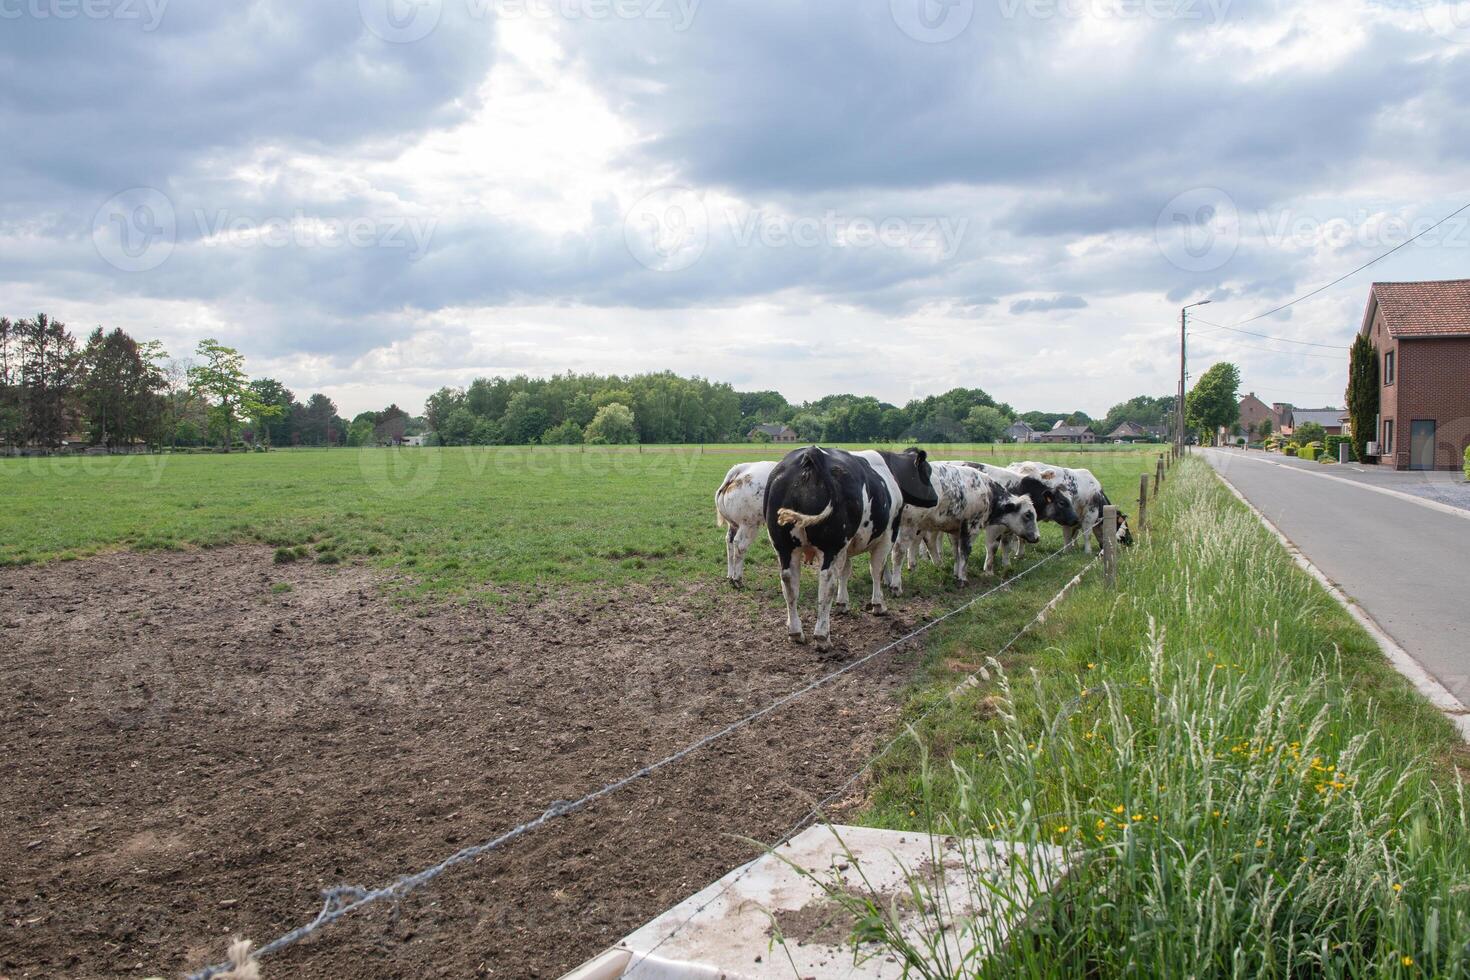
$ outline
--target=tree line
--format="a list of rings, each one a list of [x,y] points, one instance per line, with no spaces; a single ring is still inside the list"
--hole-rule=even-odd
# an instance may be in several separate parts
[[[226,450],[251,445],[340,445],[348,443],[349,427],[330,398],[318,392],[303,403],[275,379],[248,377],[241,353],[211,338],[200,342],[191,357],[172,359],[158,340],[138,341],[121,329],[95,328],[82,344],[62,322],[42,313],[26,319],[0,318],[0,447],[10,453],[96,446],[112,451],[214,445]],[[375,420],[380,413],[363,413]]]
[[[1127,420],[1144,426],[1166,424],[1174,412],[1173,397],[1139,396],[1114,406],[1101,420],[1080,412],[1019,412],[980,389],[960,387],[897,405],[869,396],[843,393],[795,404],[773,390],[739,392],[726,383],[662,372],[627,376],[567,373],[540,379],[526,376],[478,378],[465,388],[442,387],[428,398],[421,419],[394,405],[344,420],[330,397],[318,392],[302,401],[276,378],[248,376],[241,352],[210,338],[200,342],[190,358],[173,359],[157,341],[138,342],[120,329],[95,329],[81,345],[62,323],[41,313],[27,320],[0,319],[0,446],[46,451],[83,445],[120,449],[211,446],[223,448],[394,444],[420,434],[429,445],[682,443],[725,442],[749,439],[758,425],[788,426],[805,442],[990,442],[1000,440],[1015,421],[1046,430],[1058,422],[1090,427],[1102,437]]]
[[[1057,422],[1087,426],[1104,436],[1126,420],[1142,425],[1164,425],[1174,412],[1174,397],[1140,396],[1114,406],[1101,421],[1080,412],[1017,412],[1011,405],[997,401],[981,388],[957,388],[897,405],[864,395],[838,394],[794,404],[774,390],[738,392],[727,384],[663,373],[636,375],[559,374],[549,378],[515,377],[476,378],[467,388],[443,387],[428,398],[423,416],[432,441],[446,445],[729,442],[749,439],[758,425],[789,426],[801,441],[817,443],[908,441],[918,443],[992,442],[1003,438],[1009,425],[1023,420],[1036,429],[1049,429]]]

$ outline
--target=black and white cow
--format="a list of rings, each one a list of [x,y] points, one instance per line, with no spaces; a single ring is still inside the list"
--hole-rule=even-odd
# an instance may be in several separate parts
[[[777,465],[776,461],[759,461],[735,464],[727,473],[715,495],[718,527],[726,528],[727,578],[734,587],[743,589],[743,567],[746,554],[765,522],[764,501],[770,475]]]
[[[954,544],[955,556],[952,572],[960,583],[967,582],[967,567],[974,540],[984,534],[988,543],[984,571],[990,573],[994,568],[991,538],[999,539],[999,532],[1006,531],[1032,542],[1038,540],[1036,509],[1028,496],[1012,494],[996,480],[961,461],[931,463],[931,482],[938,498],[936,505],[928,508],[906,507],[902,515],[898,548],[892,556],[896,576],[905,556],[922,540],[936,563],[940,562],[939,534],[948,534]]]
[[[1032,461],[1013,463],[1009,468],[1018,473],[1035,477],[1067,494],[1076,513],[1077,524],[1064,526],[1064,547],[1071,547],[1080,534],[1083,539],[1086,553],[1091,554],[1094,536],[1100,547],[1102,540],[1102,507],[1112,505],[1096,478],[1088,469],[1063,467]],[[1117,513],[1117,526],[1112,531],[1118,544],[1131,545],[1133,540],[1125,514],[1120,509]]]
[[[872,591],[868,609],[879,615],[886,613],[883,591],[883,570],[898,533],[903,506],[933,506],[938,500],[931,485],[926,455],[921,449],[897,453],[870,451],[855,453],[813,446],[791,451],[775,468],[769,478],[765,503],[766,526],[778,557],[789,635],[796,643],[806,642],[797,608],[801,563],[820,561],[818,576],[818,610],[813,634],[818,651],[829,650],[831,610],[834,600],[844,611],[848,606],[847,587],[854,555],[871,555]]]
[[[1064,527],[1075,527],[1079,522],[1069,495],[1059,488],[1048,484],[1034,476],[1024,475],[1007,468],[976,462],[967,462],[963,464],[975,468],[998,482],[1011,493],[1029,497],[1035,508],[1038,521],[1048,521]],[[1001,531],[987,534],[987,552],[999,546],[1003,567],[1008,568],[1012,557],[1019,557],[1022,551],[1023,538]]]

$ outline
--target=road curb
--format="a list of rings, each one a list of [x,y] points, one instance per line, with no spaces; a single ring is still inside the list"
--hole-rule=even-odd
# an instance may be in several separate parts
[[[1212,470],[1230,492],[1255,515],[1260,522],[1281,542],[1298,566],[1308,572],[1373,638],[1394,668],[1414,686],[1416,690],[1450,721],[1465,742],[1470,743],[1470,708],[1450,691],[1395,640],[1356,602],[1327,577],[1264,513],[1246,498],[1224,474],[1212,466]],[[1392,491],[1383,491],[1398,496],[1410,496]],[[1362,486],[1354,481],[1340,481]]]
[[[1470,521],[1470,510],[1443,503],[1439,501],[1357,480],[1348,479],[1323,472],[1319,472],[1266,459],[1260,459],[1246,454],[1222,453],[1224,458],[1232,460],[1239,459],[1249,462],[1271,465],[1288,472],[1330,480],[1376,493],[1397,498],[1434,510]],[[1220,450],[1207,450],[1214,453]]]

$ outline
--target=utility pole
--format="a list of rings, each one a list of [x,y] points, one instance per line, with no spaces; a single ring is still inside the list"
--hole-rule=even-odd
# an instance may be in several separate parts
[[[1176,408],[1176,457],[1184,453],[1185,437],[1186,356],[1187,312],[1190,308],[1210,304],[1210,299],[1183,306],[1180,311],[1180,357],[1178,390]]]

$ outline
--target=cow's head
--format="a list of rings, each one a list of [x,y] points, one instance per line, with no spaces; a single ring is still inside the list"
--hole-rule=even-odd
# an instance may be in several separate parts
[[[1121,544],[1125,546],[1130,546],[1134,543],[1134,539],[1130,529],[1127,523],[1127,515],[1120,510],[1117,514],[1116,540]]]
[[[1039,534],[1036,509],[1030,497],[1023,494],[1011,494],[1007,493],[1000,498],[991,516],[991,524],[998,524],[1027,542],[1033,544],[1039,541]]]
[[[1017,487],[1019,491],[1027,495],[1034,503],[1038,519],[1053,522],[1063,526],[1075,526],[1080,523],[1069,495],[1057,487],[1050,485],[1035,477],[1025,477]]]
[[[932,470],[925,450],[917,447],[909,447],[901,453],[889,454],[890,469],[897,483],[905,504],[916,507],[932,507],[938,504],[938,496],[931,484]]]

